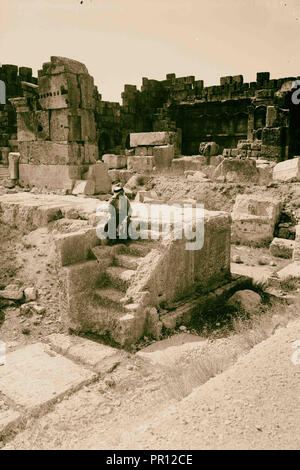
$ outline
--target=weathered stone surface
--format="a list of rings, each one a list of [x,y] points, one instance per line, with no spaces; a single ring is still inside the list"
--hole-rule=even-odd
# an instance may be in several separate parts
[[[78,61],[69,58],[58,56],[51,56],[51,62],[43,63],[43,73],[48,74],[56,74],[64,72],[67,72],[79,74],[88,74],[88,70],[84,64]]]
[[[37,296],[37,291],[35,287],[28,287],[24,289],[24,293],[26,301],[29,301],[36,300]]]
[[[98,160],[99,154],[99,150],[97,145],[92,143],[85,142],[84,147],[84,159],[85,163],[96,163]]]
[[[279,280],[284,280],[290,278],[300,278],[300,262],[296,261],[294,261],[283,268],[276,273]]]
[[[79,180],[75,181],[74,187],[72,191],[72,194],[75,195],[83,194],[87,195],[91,195],[95,194],[95,182],[91,180]]]
[[[95,228],[87,228],[79,231],[65,234],[58,235],[55,239],[55,243],[58,256],[58,262],[60,266],[64,266],[80,262],[88,259],[92,248],[99,244],[100,242],[97,236]]]
[[[130,133],[130,147],[147,146],[158,146],[163,145],[172,144],[175,137],[175,133],[171,132],[149,132],[145,133]]]
[[[196,171],[201,171],[205,166],[209,165],[209,158],[206,156],[198,155],[196,156],[187,156],[179,158],[175,158],[172,160],[171,167],[174,172],[184,173],[184,171],[189,171],[187,170]]]
[[[84,74],[80,74],[78,78],[80,87],[81,95],[81,106],[84,110],[85,109],[93,110],[95,106],[94,89],[94,81],[93,77],[92,77],[86,73]]]
[[[217,180],[220,178],[224,178],[224,181],[240,183],[247,183],[251,182],[254,183],[258,183],[259,179],[259,171],[256,167],[255,160],[245,159],[244,160],[231,158],[226,158],[216,168],[214,173],[213,178]]]
[[[79,108],[81,103],[81,96],[76,74],[72,73],[60,73],[55,75],[46,75],[39,77],[39,89],[40,103],[43,109],[59,109],[72,107]]]
[[[174,145],[165,145],[163,146],[157,146],[153,147],[153,154],[154,158],[155,166],[158,169],[164,169],[169,168],[174,157]]]
[[[123,186],[125,185],[132,176],[133,173],[132,170],[123,169],[119,170],[114,169],[108,171],[108,174],[110,178],[112,183],[120,182]]]
[[[300,262],[300,225],[298,225],[296,226],[296,230],[295,245],[293,255],[293,261],[298,262]]]
[[[129,156],[127,162],[127,166],[128,170],[132,170],[138,172],[150,172],[154,169],[155,165],[155,161],[153,156]]]
[[[95,185],[95,194],[105,194],[111,192],[111,180],[108,174],[108,168],[106,164],[100,161],[99,161],[94,165],[89,166],[88,172],[83,175],[83,178],[90,181],[93,181]]]
[[[102,157],[103,162],[106,164],[109,169],[118,169],[125,168],[127,165],[127,157],[122,155],[106,154],[105,153]]]
[[[20,421],[21,416],[18,412],[11,409],[7,409],[3,410],[0,409],[0,438],[5,435],[17,425]]]
[[[32,141],[36,140],[37,136],[37,123],[35,115],[35,112],[31,111],[27,111],[29,112],[18,113],[17,118],[18,136],[18,140],[21,141]]]
[[[77,365],[73,362],[53,352],[48,345],[39,343],[27,346],[14,352],[7,354],[6,364],[1,367],[0,384],[0,391],[11,400],[29,410],[38,410],[86,384],[90,382],[95,378],[95,374]]]
[[[214,156],[219,155],[220,151],[219,145],[214,142],[201,142],[199,148],[199,153],[200,155],[209,156]]]
[[[70,144],[66,142],[42,141],[37,141],[33,142],[21,143],[20,150],[21,157],[20,162],[23,163],[30,163],[34,165],[59,165],[82,164],[85,162],[84,146],[74,142]]]
[[[13,300],[19,300],[23,298],[23,288],[16,284],[9,284],[5,289],[0,291],[0,298],[8,299]]]
[[[273,179],[279,181],[286,181],[284,182],[293,181],[300,181],[300,157],[295,157],[295,158],[278,163],[273,169]]]
[[[270,253],[274,256],[288,259],[292,258],[295,245],[295,241],[279,238],[274,238],[270,246]]]
[[[184,172],[186,177],[188,181],[197,182],[209,181],[206,174],[200,171],[195,171],[189,170]]]
[[[80,119],[81,118],[77,117],[77,123],[73,120],[69,124],[70,110],[68,109],[54,109],[51,111],[50,126],[50,140],[60,142],[65,142],[65,143],[69,141],[70,133],[73,137],[72,141],[73,140],[81,140],[81,126]]]
[[[138,156],[143,156],[152,155],[152,153],[148,153],[148,148],[151,148],[152,150],[152,147],[148,147],[140,146],[135,148],[135,155]]]
[[[10,152],[9,155],[8,159],[9,161],[9,175],[11,180],[18,179],[19,175],[19,165],[20,153],[16,152]]]
[[[146,198],[147,199],[151,199],[158,200],[158,198],[157,193],[153,190],[149,190],[151,191],[138,191],[136,195],[135,201],[138,202],[144,202]]]
[[[273,238],[274,230],[280,214],[282,206],[281,202],[273,198],[265,197],[258,195],[249,195],[238,195],[233,209],[232,216],[233,223],[232,226],[232,240],[235,242],[255,244],[258,244],[270,242]]]
[[[24,164],[19,164],[19,180],[21,185],[31,185],[39,187],[44,187],[50,189],[60,189],[71,190],[75,181],[80,179],[83,167],[76,165],[56,165]]]
[[[117,349],[79,337],[69,336],[62,334],[53,334],[45,338],[45,340],[51,347],[55,351],[68,357],[78,363],[81,363],[92,368],[99,373],[103,373],[111,371],[120,361],[122,359],[123,353]]]
[[[228,301],[228,304],[240,308],[245,311],[249,313],[255,313],[258,309],[261,304],[261,299],[260,295],[255,292],[251,290],[241,290],[236,292],[232,295]]]
[[[62,315],[62,319],[67,327],[79,331],[101,331],[101,328],[105,328],[102,333],[104,334],[109,323],[108,319],[109,315],[108,311],[104,312],[99,304],[96,306],[92,301],[94,294],[99,282],[105,271],[106,266],[99,264],[96,260],[79,263],[64,267],[61,271],[60,309]]]

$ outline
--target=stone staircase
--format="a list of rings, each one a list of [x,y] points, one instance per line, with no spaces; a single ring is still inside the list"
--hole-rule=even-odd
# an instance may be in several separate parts
[[[198,252],[186,248],[187,238],[178,239],[164,230],[167,213],[160,223],[157,216],[153,216],[150,230],[146,228],[144,216],[137,216],[137,228],[144,239],[132,240],[110,246],[102,242],[97,238],[95,226],[90,225],[81,231],[60,235],[57,244],[61,285],[61,310],[64,322],[71,331],[96,334],[111,344],[126,347],[136,342],[146,334],[156,336],[156,325],[161,325],[160,314],[164,308],[170,309],[178,300],[193,294],[196,285],[213,286],[217,287],[228,274],[230,257],[227,249],[222,264],[212,265],[209,254],[213,247],[210,237],[210,233],[223,238],[215,242],[219,248],[221,240],[225,250],[224,230],[229,231],[229,215],[221,213],[206,214],[207,240],[200,259]],[[176,229],[177,223],[175,217],[171,225]]]
[[[126,293],[129,287],[134,280],[138,266],[142,263],[143,259],[151,250],[152,243],[138,242],[132,242],[127,246],[123,245],[115,246],[112,265],[106,268],[106,275],[102,281],[103,286],[96,290],[96,295],[103,305],[114,306],[120,311],[128,301],[126,297]],[[101,262],[101,257],[98,261]]]
[[[58,259],[66,266],[60,266],[62,281],[61,309],[64,310],[64,318],[69,328],[75,331],[89,331],[108,338],[112,343],[117,343],[123,346],[134,342],[142,336],[144,326],[146,311],[143,304],[144,297],[137,288],[137,295],[131,296],[130,290],[135,289],[137,278],[141,278],[138,272],[153,249],[160,245],[160,241],[139,240],[108,246],[99,245],[100,240],[92,238],[89,230],[62,235],[57,245]],[[73,255],[77,248],[78,256]],[[72,237],[76,246],[72,246]],[[91,252],[88,254],[88,244]],[[85,236],[86,243],[82,241]],[[144,284],[140,282],[141,289]],[[69,256],[68,251],[74,256]],[[141,308],[144,310],[141,315]]]

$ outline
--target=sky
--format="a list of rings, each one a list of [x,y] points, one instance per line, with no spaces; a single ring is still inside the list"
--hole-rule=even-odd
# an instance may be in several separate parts
[[[104,100],[119,101],[125,84],[134,84],[141,88],[142,76],[163,81],[167,73],[174,73],[178,76],[194,75],[198,79],[204,80],[205,86],[217,85],[221,76],[242,74],[246,82],[255,80],[256,72],[270,71],[272,79],[300,75],[299,47],[300,43],[300,0],[10,0],[0,0],[0,63],[32,67],[35,75],[42,64],[50,60],[50,56],[64,56],[84,62],[93,78]]]

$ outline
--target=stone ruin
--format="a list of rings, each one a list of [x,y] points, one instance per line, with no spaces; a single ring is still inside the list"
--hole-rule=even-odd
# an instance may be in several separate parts
[[[134,85],[126,85],[122,94],[122,104],[104,101],[85,65],[76,61],[60,57],[52,57],[50,62],[44,64],[38,75],[38,79],[32,78],[31,69],[20,67],[19,74],[16,66],[2,66],[0,78],[7,84],[8,105],[2,106],[1,134],[2,163],[7,163],[8,152],[20,152],[20,183],[55,189],[71,190],[77,180],[77,189],[88,194],[99,193],[99,185],[93,190],[93,183],[81,183],[87,180],[96,182],[87,175],[90,166],[101,160],[107,162],[112,180],[126,182],[134,171],[162,171],[170,168],[175,171],[203,171],[203,167],[210,165],[217,167],[224,160],[255,160],[258,170],[250,169],[251,177],[259,183],[261,174],[270,163],[288,159],[300,153],[299,124],[300,118],[299,107],[293,103],[292,97],[297,77],[270,79],[269,73],[257,73],[256,82],[244,83],[243,76],[221,77],[219,86],[205,87],[202,80],[197,80],[192,76],[178,78],[173,74],[168,74],[165,80],[160,81],[143,78],[141,91]],[[228,179],[237,183],[239,171],[250,163],[223,163],[236,169],[219,168],[215,175],[210,171],[206,172],[209,178],[222,180],[228,173]],[[133,134],[144,134],[152,132],[165,132],[164,137],[147,145],[147,141],[135,142]],[[100,180],[105,172],[97,167]],[[18,135],[16,140],[17,119],[18,123]],[[188,159],[181,154],[193,157]]]
[[[76,204],[72,197],[77,196],[81,217],[88,221],[87,226],[75,232],[56,236],[57,266],[61,279],[61,312],[66,324],[73,330],[94,332],[123,346],[136,342],[144,333],[158,338],[163,328],[172,329],[188,318],[190,312],[171,308],[186,295],[193,296],[197,290],[202,296],[230,282],[230,236],[234,242],[264,244],[272,241],[281,210],[280,201],[248,195],[238,195],[232,214],[232,228],[230,214],[223,212],[205,212],[204,222],[206,235],[204,246],[196,252],[184,250],[185,240],[154,241],[130,243],[128,247],[118,246],[113,248],[102,246],[96,235],[96,224],[103,215],[95,217],[95,207],[88,198],[92,213],[81,212],[86,203],[79,197],[100,195],[95,203],[109,194],[113,183],[128,184],[127,194],[131,195],[129,182],[135,174],[150,175],[162,172],[183,173],[190,182],[229,182],[261,184],[273,181],[300,181],[300,158],[290,158],[300,153],[298,134],[299,111],[291,99],[295,77],[270,81],[269,73],[258,73],[256,82],[244,85],[242,76],[221,78],[220,86],[204,88],[203,81],[190,77],[177,78],[171,73],[161,82],[144,78],[141,90],[132,85],[125,85],[122,104],[104,102],[84,64],[61,57],[52,57],[38,73],[38,79],[23,81],[15,94],[8,92],[13,129],[17,130],[17,139],[4,141],[9,147],[2,148],[2,161],[6,163],[5,151],[9,150],[10,178],[22,185],[71,195],[62,200],[25,197],[3,196],[1,201],[2,221],[11,224],[25,223],[32,229],[61,217],[67,218]],[[295,244],[283,242],[278,237],[269,250],[298,258]],[[161,203],[154,191],[137,195],[136,201]],[[133,216],[138,224],[143,222],[137,213]],[[9,136],[7,121],[3,121],[3,128]],[[166,218],[171,207],[164,207]]]
[[[22,96],[26,93],[25,89],[37,84],[37,79],[32,76],[32,69],[27,67],[19,67],[15,65],[7,65],[9,64],[0,66],[0,79],[5,85],[5,102],[0,102],[0,163],[7,165],[9,152],[18,152],[17,129],[17,123],[15,110],[9,100],[11,98]]]

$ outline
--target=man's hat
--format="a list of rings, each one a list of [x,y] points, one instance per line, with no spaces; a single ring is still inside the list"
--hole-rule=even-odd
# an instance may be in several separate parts
[[[114,193],[119,193],[119,192],[123,191],[123,187],[119,185],[119,186],[114,187]]]

